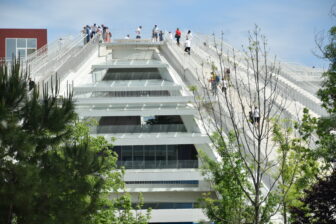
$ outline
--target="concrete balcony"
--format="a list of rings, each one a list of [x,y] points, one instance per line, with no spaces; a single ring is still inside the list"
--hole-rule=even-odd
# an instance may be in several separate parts
[[[124,181],[146,181],[150,180],[154,181],[165,180],[200,180],[198,181],[204,180],[204,177],[203,177],[198,169],[190,168],[186,168],[182,169],[138,169],[126,170],[124,177]],[[194,161],[196,160],[192,160],[190,161]]]
[[[93,137],[100,136],[104,137],[114,145],[119,145],[123,146],[130,145],[165,145],[188,144],[207,144],[211,143],[210,139],[206,134],[196,133],[182,133],[176,132],[174,133],[138,133],[130,134],[132,133],[116,134],[92,134]]]
[[[112,60],[107,60],[106,62],[102,64],[92,65],[92,70],[100,69],[119,68],[128,68],[126,69],[133,68],[167,68],[168,66],[169,65],[158,60],[135,60],[111,59]]]
[[[111,98],[105,97],[97,97],[79,98],[75,99],[76,103],[77,106],[88,105],[104,105],[108,107],[109,106],[115,104],[141,104],[139,103],[148,104],[165,104],[170,103],[174,104],[181,103],[186,103],[193,102],[194,100],[193,96],[168,96],[162,97],[158,96],[156,97],[109,97]]]
[[[175,223],[180,222],[191,223],[198,223],[201,221],[210,221],[204,213],[202,209],[153,209],[151,212],[151,217],[150,222],[154,222]]]
[[[185,104],[177,105],[178,104],[172,105],[151,105],[141,104],[139,105],[134,105],[133,107],[129,107],[129,105],[114,105],[107,107],[97,107],[93,106],[85,107],[81,107],[77,106],[76,111],[80,117],[92,117],[115,116],[141,116],[164,115],[197,115],[197,110],[190,106]]]
[[[131,169],[127,169],[124,178],[125,183],[126,181],[128,192],[168,192],[182,191],[185,192],[205,192],[212,191],[210,184],[204,178],[201,174],[198,169]],[[167,198],[165,197],[157,200],[162,200],[166,198],[165,200],[169,200],[169,198],[176,197],[172,195]],[[150,194],[146,197],[152,201]],[[191,200],[192,197],[187,200]]]
[[[91,129],[91,134],[98,134],[119,133],[162,133],[167,132],[165,133],[172,132],[188,132],[183,124],[155,124],[151,125],[149,124],[145,124],[143,125],[104,125],[93,127]],[[197,130],[193,131],[196,132],[200,132]]]
[[[172,82],[164,80],[129,80],[125,81],[102,81],[95,83],[74,87],[74,90],[75,94],[80,94],[99,91],[99,92],[108,91],[148,91],[171,90],[180,90],[182,87]]]

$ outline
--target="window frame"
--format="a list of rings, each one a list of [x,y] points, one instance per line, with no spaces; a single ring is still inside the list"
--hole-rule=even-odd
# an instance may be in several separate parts
[[[26,59],[28,56],[28,50],[34,50],[33,52],[29,54],[29,55],[37,51],[38,47],[37,46],[37,38],[22,38],[10,37],[6,37],[5,40],[5,59],[8,60],[12,60],[12,55],[8,56],[7,53],[7,48],[8,50],[7,44],[7,40],[10,39],[14,39],[15,41],[15,51],[14,49],[15,54],[15,58],[17,58],[20,50],[24,50],[25,51],[25,55],[24,56],[20,55],[20,59]],[[28,47],[28,39],[32,39],[35,40],[36,44],[36,48]],[[25,47],[18,47],[18,42],[19,38],[21,40],[25,40]]]

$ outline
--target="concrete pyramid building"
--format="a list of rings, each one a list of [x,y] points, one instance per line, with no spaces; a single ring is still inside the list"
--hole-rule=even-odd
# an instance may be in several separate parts
[[[136,195],[141,191],[144,197],[144,208],[152,207],[150,223],[196,223],[209,220],[197,203],[202,193],[211,191],[215,198],[216,194],[211,188],[211,184],[207,182],[201,174],[200,169],[201,163],[198,157],[199,150],[203,151],[212,158],[216,159],[216,155],[211,146],[211,142],[203,127],[194,104],[194,97],[193,92],[189,90],[189,86],[194,85],[198,86],[198,78],[194,69],[201,69],[201,62],[217,53],[211,47],[211,42],[208,37],[194,35],[192,51],[192,56],[184,54],[182,49],[169,41],[161,42],[154,42],[145,39],[129,40],[116,40],[111,43],[99,43],[97,37],[83,46],[83,37],[78,37],[61,44],[62,48],[49,46],[48,52],[37,51],[31,58],[32,73],[36,81],[48,81],[56,71],[61,81],[61,92],[65,91],[67,84],[72,84],[76,103],[76,110],[82,119],[95,119],[98,125],[91,130],[92,136],[103,136],[112,141],[114,146],[113,150],[118,154],[118,165],[126,168],[125,180],[127,189],[131,194]],[[316,78],[321,73],[296,66],[288,65],[280,81],[294,97],[292,101],[299,101],[296,108],[308,107],[319,116],[324,112],[318,107],[319,100],[311,92],[319,87]],[[295,82],[289,78],[294,69],[302,71],[301,77],[305,83]],[[287,108],[288,115],[297,113],[293,108]]]

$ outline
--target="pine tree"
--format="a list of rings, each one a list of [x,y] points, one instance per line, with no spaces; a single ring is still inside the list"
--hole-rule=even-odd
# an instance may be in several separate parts
[[[129,194],[123,194],[117,199],[112,201],[108,199],[110,192],[116,192],[124,189],[124,184],[122,180],[123,171],[117,170],[116,165],[117,156],[110,150],[112,146],[102,137],[93,138],[89,134],[89,126],[85,123],[78,123],[71,92],[61,99],[58,95],[59,87],[56,80],[54,87],[49,95],[47,87],[43,88],[43,94],[39,93],[37,86],[28,92],[28,73],[23,73],[18,62],[14,62],[10,68],[6,65],[0,65],[0,218],[0,223],[34,224],[38,223],[59,224],[91,223],[100,218],[102,214],[109,213],[106,223],[123,223],[116,214],[122,212],[133,218],[134,223],[146,223],[149,217],[148,213],[144,215],[133,216],[132,207],[123,206],[120,202],[130,200]]]

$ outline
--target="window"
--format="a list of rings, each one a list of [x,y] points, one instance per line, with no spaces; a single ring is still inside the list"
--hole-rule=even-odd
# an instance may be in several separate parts
[[[132,151],[132,146],[122,146],[122,160],[125,161],[131,161],[133,160]]]
[[[27,48],[32,49],[36,49],[37,47],[37,40],[34,38],[28,38],[27,41]]]
[[[133,156],[135,161],[143,161],[144,159],[143,146],[133,146]]]
[[[161,162],[165,163],[166,157],[166,145],[157,145],[156,148],[156,160],[159,161],[163,161]]]
[[[14,54],[15,57],[16,53],[16,39],[12,39],[12,38],[10,39],[6,39],[6,58],[11,59]]]
[[[17,48],[26,48],[27,47],[26,43],[26,39],[22,38],[18,38],[17,41]]]
[[[25,58],[37,50],[37,39],[35,38],[6,38],[6,60],[11,60],[13,56],[16,57]]]

